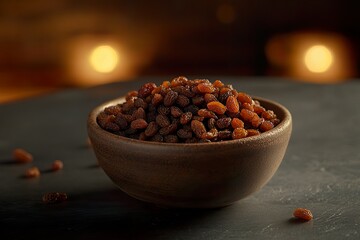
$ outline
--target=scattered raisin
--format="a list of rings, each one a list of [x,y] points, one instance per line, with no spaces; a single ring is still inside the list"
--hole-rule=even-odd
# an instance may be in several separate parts
[[[309,221],[313,219],[313,216],[310,210],[303,208],[296,208],[293,213],[293,216],[299,219],[306,220],[304,221]]]
[[[42,201],[45,203],[49,204],[60,203],[66,201],[68,198],[66,193],[56,192],[48,192],[50,193],[45,193],[42,197]]]
[[[33,157],[30,153],[23,149],[19,148],[18,148],[14,150],[12,156],[13,154],[13,159],[19,163],[28,163],[33,161]]]
[[[55,160],[52,164],[51,170],[52,169],[53,171],[57,171],[63,169],[63,162],[60,160]]]
[[[39,168],[35,167],[32,167],[28,169],[25,172],[25,177],[28,178],[35,178],[40,176],[40,172]]]

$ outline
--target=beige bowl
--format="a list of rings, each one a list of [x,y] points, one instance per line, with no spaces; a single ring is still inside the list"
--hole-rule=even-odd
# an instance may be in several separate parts
[[[207,208],[221,207],[229,205],[261,189],[271,178],[278,168],[286,152],[292,129],[292,120],[290,112],[283,106],[275,102],[260,98],[256,98],[265,108],[273,110],[281,121],[274,129],[259,135],[237,140],[232,140],[220,142],[187,144],[183,143],[161,143],[136,140],[115,135],[104,130],[97,124],[96,117],[106,106],[114,105],[125,100],[123,98],[111,101],[96,107],[90,114],[88,120],[88,134],[100,165],[105,172],[120,189],[134,198],[159,205],[172,207]]]

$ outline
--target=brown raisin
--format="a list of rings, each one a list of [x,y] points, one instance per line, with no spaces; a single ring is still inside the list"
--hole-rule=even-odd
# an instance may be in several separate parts
[[[168,117],[164,115],[159,114],[159,115],[156,116],[156,123],[161,127],[166,127],[170,125],[170,121]]]
[[[242,109],[240,113],[240,117],[241,116],[243,120],[247,121],[251,121],[252,118],[256,115],[257,115],[257,114],[247,109]]]
[[[230,139],[232,135],[232,132],[228,130],[224,130],[222,131],[218,131],[218,138],[222,140]]]
[[[217,119],[217,117],[215,113],[207,109],[200,109],[197,114],[202,117],[207,118],[213,118]]]
[[[253,105],[253,111],[259,115],[260,115],[264,112],[266,111],[264,107],[257,105]]]
[[[313,219],[313,216],[311,211],[307,209],[303,208],[296,208],[293,213],[293,215],[294,217],[302,220],[309,221]]]
[[[215,80],[213,84],[214,87],[219,88],[223,87],[225,85],[219,80]]]
[[[157,112],[162,115],[169,115],[170,113],[170,107],[165,107],[164,105],[160,105],[157,109]]]
[[[128,121],[126,119],[123,114],[119,113],[121,114],[119,114],[115,117],[114,122],[118,125],[121,130],[125,130],[126,129],[128,125]]]
[[[237,100],[243,104],[243,103],[247,103],[252,104],[252,99],[248,94],[241,92],[239,92],[237,96]]]
[[[204,99],[206,103],[208,103],[214,101],[218,101],[218,100],[214,94],[207,93],[204,95]]]
[[[190,104],[190,100],[187,96],[183,95],[179,95],[176,100],[176,104],[179,106],[184,108],[185,107],[189,105]]]
[[[143,129],[147,128],[148,124],[144,119],[137,119],[131,122],[131,128],[134,129]]]
[[[226,103],[226,107],[229,112],[235,113],[239,112],[239,104],[237,100],[234,96],[229,96],[227,99]]]
[[[125,98],[126,100],[127,101],[138,96],[138,92],[136,91],[131,91],[127,93]]]
[[[184,108],[185,113],[186,112],[190,112],[194,115],[196,115],[199,109],[197,106],[191,104],[191,105],[188,106]]]
[[[232,134],[232,139],[238,139],[245,138],[247,135],[248,134],[246,129],[242,128],[235,128]]]
[[[52,171],[57,171],[63,169],[63,165],[64,165],[62,161],[60,160],[55,160],[52,164],[52,165],[51,167]]]
[[[105,108],[104,111],[106,114],[111,115],[116,115],[120,113],[121,113],[121,109],[120,106],[116,105],[114,106],[110,106]]]
[[[158,124],[155,122],[153,121],[149,123],[144,133],[145,133],[145,136],[150,137],[154,136],[157,132],[158,132],[159,128]]]
[[[266,120],[270,120],[276,118],[276,114],[271,110],[267,110],[267,111],[262,112],[261,117],[262,117]]]
[[[210,118],[208,121],[208,125],[207,123],[209,129],[215,128],[216,126],[216,120],[214,118]]]
[[[192,103],[196,106],[201,106],[205,101],[203,97],[201,96],[196,96],[192,98]]]
[[[153,106],[157,106],[163,102],[163,96],[161,94],[157,93],[155,94],[154,94],[152,99],[151,102]]]
[[[218,130],[215,128],[211,128],[213,129],[209,129],[211,130],[207,132],[202,135],[202,138],[209,139],[209,140],[214,139],[218,137]]]
[[[233,129],[238,128],[244,128],[244,122],[238,118],[233,118],[231,121],[231,125]]]
[[[243,103],[242,106],[242,108],[247,109],[253,112],[254,112],[254,109],[252,105],[248,103]]]
[[[164,106],[168,107],[173,105],[175,103],[178,96],[178,93],[174,91],[170,91],[165,95],[164,102]]]
[[[164,135],[168,135],[172,133],[176,132],[177,128],[177,125],[175,124],[170,124],[169,126],[160,128],[159,130],[159,134]]]
[[[138,96],[142,98],[145,98],[150,95],[153,90],[154,89],[156,88],[156,84],[154,83],[147,83],[145,84],[140,88],[138,92]]]
[[[32,167],[28,169],[25,172],[25,177],[28,178],[35,178],[40,176],[40,172],[39,168],[35,167]]]
[[[247,137],[259,135],[260,133],[258,130],[254,129],[247,129],[248,135],[247,133]]]
[[[191,123],[191,128],[192,130],[198,138],[201,138],[204,133],[206,133],[206,129],[203,123],[197,120],[192,120]]]
[[[68,198],[66,193],[54,192],[50,192],[45,194],[42,196],[42,201],[45,203],[49,204],[60,203],[66,201]]]
[[[263,132],[265,132],[271,130],[274,126],[272,122],[265,120],[267,121],[262,122],[260,126],[260,130]]]
[[[136,108],[140,108],[140,107],[144,109],[146,109],[148,105],[142,98],[136,98],[134,101],[134,105]]]
[[[151,141],[158,142],[163,142],[164,140],[162,135],[158,134],[154,135],[151,139]]]
[[[177,131],[177,135],[179,138],[186,139],[192,138],[193,134],[192,136],[192,131],[190,130],[186,130],[182,128]]]
[[[204,93],[211,93],[215,91],[215,90],[214,86],[210,83],[199,83],[197,87],[199,92]]]
[[[13,155],[13,159],[19,163],[28,163],[33,161],[33,157],[30,153],[23,149],[19,148],[16,149],[15,148],[12,154]]]
[[[217,114],[224,114],[226,112],[227,108],[222,103],[214,101],[215,102],[211,102],[207,104],[207,108],[212,111],[216,113]]]
[[[171,143],[175,143],[179,142],[178,136],[174,135],[168,135],[164,136],[164,142]]]
[[[171,116],[175,117],[176,118],[180,117],[183,112],[180,108],[175,106],[171,106],[170,110]]]
[[[190,112],[185,112],[187,113],[183,113],[180,118],[180,122],[183,126],[184,125],[191,121],[193,114]]]
[[[145,110],[141,107],[138,108],[138,109],[133,112],[132,117],[134,119],[146,119],[146,115]]]
[[[224,118],[218,119],[216,122],[216,126],[220,129],[224,129],[229,127],[231,123],[231,120],[233,119],[226,117]]]

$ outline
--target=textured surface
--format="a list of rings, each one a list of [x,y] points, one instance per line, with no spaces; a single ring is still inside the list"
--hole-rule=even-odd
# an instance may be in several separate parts
[[[339,85],[311,85],[276,79],[252,79],[235,78],[219,78],[225,82],[232,82],[235,87],[251,94],[275,100],[283,104],[291,111],[293,118],[293,132],[288,149],[282,164],[273,178],[261,191],[231,206],[215,210],[178,210],[162,209],[134,200],[121,192],[96,165],[96,160],[91,150],[86,147],[86,119],[90,110],[101,103],[122,95],[129,90],[139,87],[140,82],[121,83],[89,89],[66,91],[34,99],[0,106],[0,228],[3,235],[13,236],[19,239],[34,236],[56,239],[66,236],[82,239],[97,239],[101,236],[111,239],[147,238],[154,239],[331,239],[359,239],[360,231],[360,154],[358,150],[360,143],[360,128],[356,127],[360,117],[360,108],[356,105],[360,100],[360,81],[354,81]],[[42,170],[47,170],[54,159],[64,160],[64,169],[56,173],[45,173],[38,179],[29,180],[20,178],[25,169],[35,164]],[[10,164],[11,150],[16,147],[23,147],[32,152],[35,158],[33,164],[21,165]],[[42,205],[41,200],[42,194],[48,191],[68,192],[69,199],[67,203],[56,205]],[[307,223],[299,223],[291,218],[293,210],[298,207],[309,208],[313,213],[315,219]],[[160,81],[164,78],[143,79],[142,83],[149,80]]]

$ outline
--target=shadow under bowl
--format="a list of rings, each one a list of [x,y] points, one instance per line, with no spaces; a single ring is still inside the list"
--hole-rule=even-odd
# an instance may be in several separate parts
[[[112,181],[123,191],[134,198],[147,202],[168,207],[201,208],[214,208],[229,205],[261,189],[272,177],[281,163],[286,151],[292,130],[292,120],[290,112],[282,105],[271,100],[255,97],[266,109],[274,110],[281,122],[275,128],[259,135],[242,139],[207,143],[161,143],[136,140],[116,135],[106,131],[97,124],[96,117],[105,107],[123,102],[124,98],[116,99],[96,107],[90,114],[88,120],[88,134],[100,165]]]

